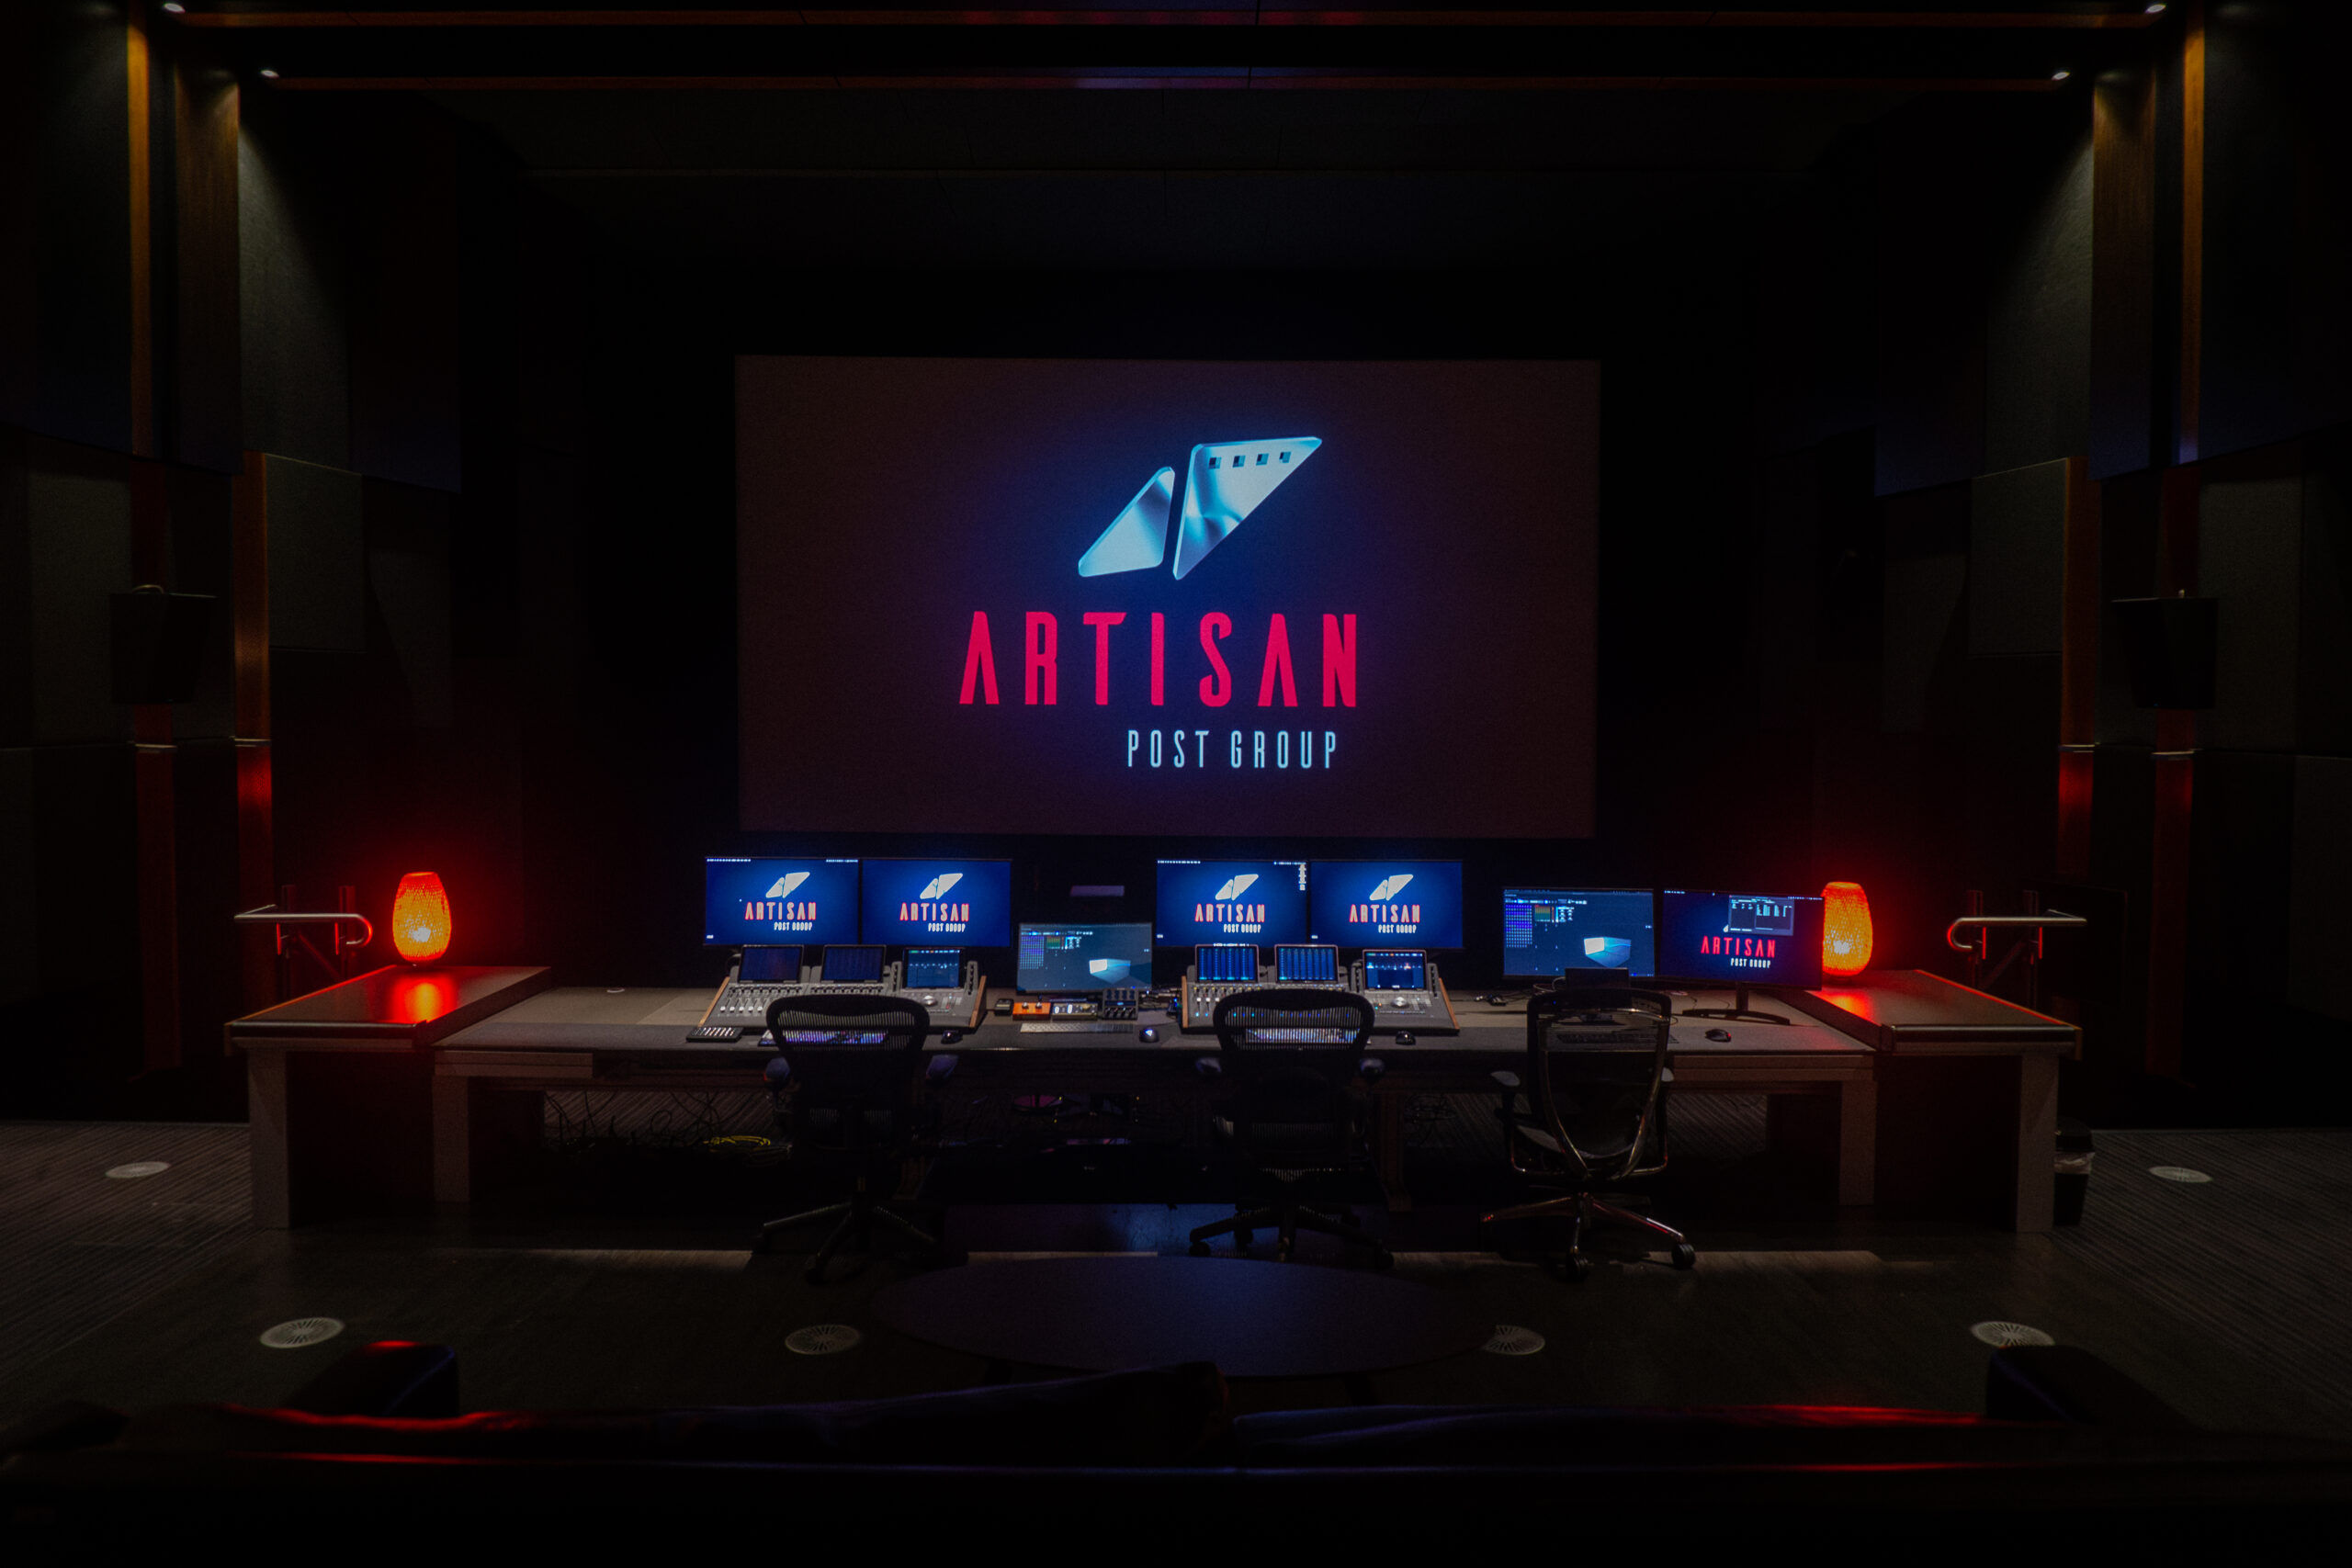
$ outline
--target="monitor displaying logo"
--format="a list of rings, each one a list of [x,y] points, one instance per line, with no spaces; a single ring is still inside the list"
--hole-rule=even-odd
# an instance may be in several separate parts
[[[1005,861],[869,860],[865,863],[860,939],[865,943],[909,946],[1001,947],[1011,944],[1011,863]]]
[[[1423,948],[1453,948],[1462,944],[1462,872],[1459,861],[1411,861],[1408,862],[1316,862],[1310,865],[1311,913],[1309,940],[1348,947],[1368,947],[1406,943]]]
[[[1813,989],[1823,982],[1823,900],[1817,895],[1760,896],[1668,889],[1663,895],[1658,958],[1658,973],[1680,978],[1772,984]]]
[[[860,865],[856,859],[783,860],[769,858],[715,857],[706,860],[705,940],[706,945],[764,945],[846,943],[856,941]]]
[[[1307,869],[1305,861],[1217,861],[1162,860],[1158,866],[1156,942],[1163,947],[1189,947],[1224,943],[1276,944],[1306,941],[1307,922]]]

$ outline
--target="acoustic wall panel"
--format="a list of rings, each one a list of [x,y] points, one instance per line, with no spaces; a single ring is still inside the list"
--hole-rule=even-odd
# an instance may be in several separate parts
[[[2088,440],[2092,259],[2092,143],[2086,129],[2048,165],[2040,192],[2018,229],[2008,258],[1992,284],[1986,310],[1984,464],[1993,470],[2019,468],[2083,452]]]
[[[30,636],[31,741],[48,746],[128,739],[130,711],[112,701],[110,594],[133,587],[130,539],[130,503],[126,460],[62,443],[28,442],[25,500],[27,609]]]
[[[2063,458],[1980,477],[1972,482],[1970,497],[1970,651],[1976,657],[2057,653],[2062,638],[2067,464]]]
[[[2297,750],[2303,752],[2339,755],[2352,753],[2352,426],[2340,426],[2301,443],[2304,455],[2301,538],[2299,570]]]
[[[2199,592],[2219,600],[2215,706],[2201,723],[2199,738],[2211,746],[2233,749],[2291,750],[2295,745],[2302,483],[2299,473],[2276,472],[2231,479],[2210,479],[2202,488],[2198,543]]]
[[[34,800],[32,750],[20,748],[0,750],[0,1009],[34,996],[37,988],[39,901],[34,862],[37,837]]]
[[[2352,989],[2344,986],[2344,954],[2352,945],[2352,904],[2344,892],[2352,876],[2352,758],[2302,756],[2296,759],[2295,770],[2287,990],[2291,1004],[2339,1020],[2352,1020]]]
[[[435,491],[371,480],[365,485],[368,590],[408,700],[411,721],[419,728],[447,728],[454,724],[452,618],[449,556],[451,498]]]
[[[359,652],[366,648],[366,552],[362,479],[355,473],[272,455],[267,461],[269,597],[269,635],[272,647]]]

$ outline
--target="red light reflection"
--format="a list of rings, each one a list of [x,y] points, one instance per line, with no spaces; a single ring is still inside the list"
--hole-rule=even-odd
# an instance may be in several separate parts
[[[458,988],[451,977],[429,972],[402,974],[394,977],[387,1009],[391,1021],[402,1023],[427,1023],[453,1010],[458,1001]]]

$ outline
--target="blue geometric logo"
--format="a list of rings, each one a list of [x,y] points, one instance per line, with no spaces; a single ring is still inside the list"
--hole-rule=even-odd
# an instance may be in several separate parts
[[[1090,577],[1158,568],[1166,558],[1170,513],[1177,513],[1177,537],[1173,577],[1180,581],[1241,525],[1321,444],[1319,437],[1300,436],[1197,445],[1191,451],[1181,510],[1174,503],[1175,469],[1163,467],[1148,480],[1079,560],[1079,575]]]

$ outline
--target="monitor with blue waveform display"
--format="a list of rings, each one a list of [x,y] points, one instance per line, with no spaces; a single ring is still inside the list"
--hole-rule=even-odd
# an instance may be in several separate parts
[[[709,946],[818,944],[857,941],[860,863],[855,859],[802,859],[711,857],[706,860],[705,944]]]
[[[1003,860],[869,859],[864,863],[861,938],[865,942],[912,946],[938,946],[949,941],[965,947],[1001,947],[1011,944],[1012,863]]]
[[[1035,924],[1023,922],[1018,929],[1016,989],[1023,994],[1069,993],[1148,987],[1152,984],[1152,930],[1143,923],[1081,923]]]
[[[1822,985],[1824,903],[1819,895],[1757,895],[1668,889],[1663,894],[1657,960],[1658,973],[1677,978],[1815,988]]]
[[[1458,861],[1398,861],[1311,862],[1309,868],[1310,906],[1309,940],[1353,949],[1409,945],[1421,948],[1459,948],[1462,943],[1462,863]]]
[[[1556,977],[1581,969],[1620,969],[1644,977],[1657,973],[1653,893],[1649,890],[1569,889],[1555,887],[1507,888],[1503,894],[1503,973],[1510,977]]]
[[[1181,947],[1238,942],[1262,946],[1306,940],[1307,931],[1308,875],[1305,861],[1162,860],[1157,864],[1157,940],[1161,946]]]

